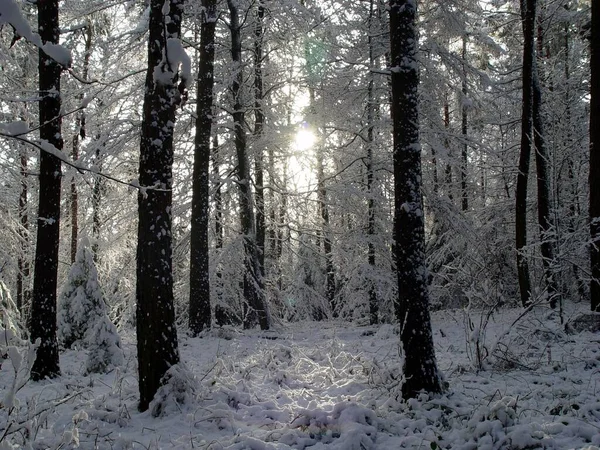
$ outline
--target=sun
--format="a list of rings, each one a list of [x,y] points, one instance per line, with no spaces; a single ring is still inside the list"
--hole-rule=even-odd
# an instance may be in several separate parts
[[[303,127],[298,130],[294,138],[293,148],[297,151],[304,151],[309,150],[313,147],[316,142],[316,137],[313,132],[308,129]]]

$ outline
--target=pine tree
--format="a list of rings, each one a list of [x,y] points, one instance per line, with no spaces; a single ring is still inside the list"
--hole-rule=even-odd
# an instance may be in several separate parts
[[[59,342],[66,348],[72,348],[74,344],[86,347],[89,334],[98,321],[107,314],[104,296],[98,280],[98,274],[88,240],[84,238],[79,244],[75,257],[75,261],[72,265],[65,285],[59,298],[57,318]]]

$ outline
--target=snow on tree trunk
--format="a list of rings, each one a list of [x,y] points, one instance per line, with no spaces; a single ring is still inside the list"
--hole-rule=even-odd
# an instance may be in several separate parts
[[[418,108],[418,88],[419,78],[416,56],[418,43],[415,26],[416,16],[416,2],[412,0],[390,0],[390,20],[393,136],[395,212],[394,246],[399,295],[396,311],[401,329],[401,341],[405,352],[404,369],[405,381],[402,388],[403,398],[415,397],[421,391],[436,393],[442,392],[440,376],[437,368],[431,328],[424,245],[424,214],[421,190],[421,159],[419,139]]]
[[[172,238],[173,135],[175,123],[175,111],[182,98],[176,84],[179,63],[190,63],[182,60],[185,55],[180,40],[183,0],[150,0],[150,13],[148,49],[148,68],[146,77],[140,149],[139,183],[142,187],[138,195],[139,220],[138,225],[136,309],[137,344],[140,400],[139,409],[145,411],[161,384],[161,379],[168,369],[179,361],[173,297]]]

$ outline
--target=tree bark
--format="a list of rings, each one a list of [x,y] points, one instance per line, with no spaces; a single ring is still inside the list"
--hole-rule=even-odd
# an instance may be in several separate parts
[[[535,27],[535,0],[520,0],[524,40],[522,78],[523,82],[520,154],[519,160],[516,191],[515,222],[515,228],[518,276],[522,307],[528,306],[531,301],[531,285],[528,260],[526,255],[527,237],[527,189],[530,161],[531,148],[533,140],[532,132],[533,128],[533,120],[532,116],[533,102],[532,90],[533,86],[533,67],[535,55],[534,39]]]
[[[591,273],[592,277],[590,285],[591,311],[600,312],[600,5],[597,0],[592,2],[591,51],[591,84],[590,127],[590,155],[589,190],[590,194],[589,209],[591,242],[590,251]]]
[[[397,310],[401,333],[401,341],[405,353],[404,368],[405,382],[402,387],[403,398],[415,397],[421,391],[440,393],[442,388],[436,361],[431,328],[425,257],[423,205],[421,190],[421,167],[418,116],[418,89],[419,77],[416,57],[418,41],[416,33],[416,2],[412,0],[390,0],[390,15],[391,65],[394,173],[395,253],[399,297]]]
[[[176,85],[177,69],[168,63],[167,40],[179,38],[183,9],[183,0],[170,0],[167,5],[161,0],[151,0],[148,51],[148,67],[144,100],[140,150],[139,182],[142,187],[138,195],[139,216],[137,258],[137,286],[136,290],[137,308],[137,343],[140,401],[139,410],[145,411],[161,384],[161,380],[167,370],[179,361],[179,356],[173,304],[172,243],[172,192],[173,136],[176,108],[180,100],[180,93]]]
[[[234,136],[238,165],[237,175],[238,176],[241,230],[244,242],[244,297],[247,310],[244,315],[244,327],[249,328],[253,327],[256,321],[255,314],[262,330],[270,328],[270,319],[264,295],[263,282],[261,275],[256,238],[255,220],[250,183],[250,172],[245,129],[244,113],[241,93],[243,80],[241,28],[237,0],[227,0],[230,13],[230,28],[232,44],[232,59],[236,73],[234,75],[231,87],[234,103],[233,108]]]
[[[47,152],[42,151],[40,157],[38,228],[37,235],[31,315],[31,339],[35,342],[39,337],[40,345],[31,372],[32,380],[57,377],[60,373],[58,347],[56,332],[56,298],[60,219],[61,174],[61,160]],[[40,98],[39,105],[40,139],[54,146],[57,150],[62,151],[63,145],[61,130],[62,120],[61,116],[60,79],[62,68],[56,61],[39,49],[39,84]],[[59,44],[59,8],[57,0],[40,0],[36,3],[38,7],[38,31],[43,43]]]
[[[203,6],[197,88],[196,129],[194,155],[190,244],[190,277],[189,322],[190,330],[194,336],[211,326],[211,308],[209,274],[209,242],[208,238],[209,222],[209,165],[211,153],[210,146],[213,117],[214,58],[215,50],[215,27],[218,18],[216,0],[203,0]]]

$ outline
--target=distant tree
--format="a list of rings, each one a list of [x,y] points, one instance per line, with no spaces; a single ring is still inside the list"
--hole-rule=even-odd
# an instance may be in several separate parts
[[[405,382],[401,390],[404,398],[414,397],[421,391],[440,393],[442,388],[436,361],[431,328],[425,257],[423,204],[421,190],[421,149],[419,139],[418,106],[418,91],[419,77],[416,57],[418,44],[416,29],[416,2],[412,0],[390,0],[391,79],[392,91],[393,149],[395,206],[394,213],[395,259],[398,283],[398,305],[396,312],[401,331],[401,341],[405,352],[404,369]]]
[[[590,289],[591,295],[591,310],[600,312],[600,4],[596,1],[592,1],[591,48],[591,94],[590,117],[590,164],[589,183],[590,201],[589,205],[590,229],[592,244],[590,249],[591,261],[591,272],[592,276]]]
[[[210,148],[213,106],[214,65],[215,43],[215,28],[218,16],[216,0],[204,0],[202,4],[203,8],[201,15],[201,35],[197,83],[196,126],[192,195],[191,227],[190,238],[190,286],[189,309],[189,326],[192,333],[196,335],[211,326],[211,308],[209,274],[209,246],[208,241],[209,219],[209,165],[211,153]]]
[[[142,187],[138,195],[139,220],[138,224],[136,309],[137,343],[140,400],[139,409],[145,412],[161,384],[161,380],[168,369],[179,361],[179,357],[173,300],[172,239],[173,138],[176,108],[183,98],[177,84],[180,63],[183,63],[181,91],[189,73],[189,64],[180,40],[183,0],[150,0],[148,55],[140,149],[139,182]]]
[[[56,377],[60,374],[58,347],[56,332],[56,297],[60,222],[61,172],[61,160],[49,152],[42,151],[40,156],[39,183],[39,204],[37,224],[37,234],[31,314],[31,340],[42,339],[30,374],[33,380]],[[39,49],[39,106],[40,140],[61,151],[63,147],[61,110],[60,79],[62,68],[58,62]],[[41,0],[37,2],[38,8],[38,31],[43,44],[58,45],[60,36],[59,21],[59,0]]]

